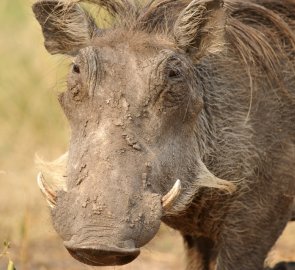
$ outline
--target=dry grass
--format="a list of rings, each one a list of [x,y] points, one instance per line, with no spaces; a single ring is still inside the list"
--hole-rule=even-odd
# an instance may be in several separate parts
[[[31,3],[23,0],[0,0],[0,9],[0,126],[0,250],[4,240],[11,242],[11,246],[9,250],[10,258],[15,261],[17,270],[80,270],[91,268],[82,265],[71,258],[64,249],[61,242],[52,229],[46,205],[35,183],[34,156],[36,152],[50,159],[57,156],[66,150],[68,134],[68,127],[57,102],[56,93],[64,88],[64,76],[68,61],[60,57],[53,57],[48,55],[42,45],[43,41],[39,27],[33,18],[30,7]],[[178,234],[166,228],[162,228],[160,234],[150,245],[143,249],[143,253],[136,262],[124,267],[113,267],[104,269],[139,269],[143,270],[176,269],[181,269],[183,265],[183,254],[181,240]],[[273,252],[270,261],[289,260],[295,260],[295,226],[291,225]],[[7,269],[8,257],[3,255],[0,259],[0,269]]]

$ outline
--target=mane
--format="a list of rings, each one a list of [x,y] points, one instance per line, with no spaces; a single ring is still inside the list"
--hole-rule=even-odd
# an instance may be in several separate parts
[[[226,11],[228,16],[226,31],[232,45],[236,44],[236,48],[244,54],[242,47],[249,47],[253,53],[267,55],[267,50],[275,50],[274,47],[281,47],[284,49],[295,50],[295,0],[225,0],[224,2]],[[112,16],[116,19],[113,27],[120,27],[132,30],[139,30],[151,33],[161,33],[169,35],[173,35],[173,28],[179,14],[191,1],[185,0],[151,0],[145,4],[141,4],[137,1],[127,0],[117,0],[113,1],[105,0],[85,0],[89,2],[102,6],[107,9]]]
[[[230,15],[228,20],[226,32],[228,41],[232,47],[239,55],[248,73],[251,85],[252,81],[253,71],[261,70],[266,77],[265,77],[274,88],[275,84],[289,100],[295,101],[294,93],[288,92],[285,82],[283,70],[288,70],[290,73],[295,74],[295,64],[294,60],[295,52],[295,1],[291,0],[286,0],[282,1],[278,0],[259,0],[255,1],[229,1],[227,5]]]

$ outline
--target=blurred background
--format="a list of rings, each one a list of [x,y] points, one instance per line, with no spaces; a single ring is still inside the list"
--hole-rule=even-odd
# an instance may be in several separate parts
[[[36,153],[48,160],[54,159],[66,151],[69,135],[68,126],[57,101],[57,94],[65,89],[66,73],[69,64],[69,60],[60,56],[50,56],[43,47],[43,39],[40,28],[35,20],[31,11],[32,1],[18,0],[0,0],[0,7],[0,270],[7,269],[9,259],[13,262],[17,270],[74,270],[93,269],[79,263],[72,258],[63,247],[62,243],[51,226],[49,213],[46,203],[38,189],[35,179],[37,171],[34,164],[34,157]],[[123,267],[112,267],[103,269],[124,269],[129,270],[136,269],[143,270],[182,269],[185,258],[181,239],[178,233],[162,225],[161,230],[154,240],[143,250],[141,255],[135,262]],[[287,228],[271,253],[269,259],[270,264],[283,260],[295,260],[295,225],[290,224]]]

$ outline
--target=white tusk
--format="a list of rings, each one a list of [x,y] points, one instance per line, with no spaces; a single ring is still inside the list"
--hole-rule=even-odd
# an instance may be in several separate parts
[[[162,206],[164,210],[165,210],[169,209],[171,205],[178,197],[180,193],[181,189],[181,181],[178,179],[175,183],[174,185],[168,193],[162,197]]]
[[[44,179],[43,175],[40,171],[37,176],[37,182],[40,189],[42,193],[45,197],[48,203],[51,208],[54,208],[56,204],[56,197],[55,193],[51,191],[51,190],[45,182]]]

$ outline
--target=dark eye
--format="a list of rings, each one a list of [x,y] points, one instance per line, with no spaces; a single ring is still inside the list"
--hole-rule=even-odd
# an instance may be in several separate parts
[[[75,64],[74,63],[72,69],[74,73],[80,74],[80,69],[79,65]]]
[[[169,79],[176,79],[180,77],[180,73],[179,70],[171,69],[167,72],[169,73],[167,74]]]

